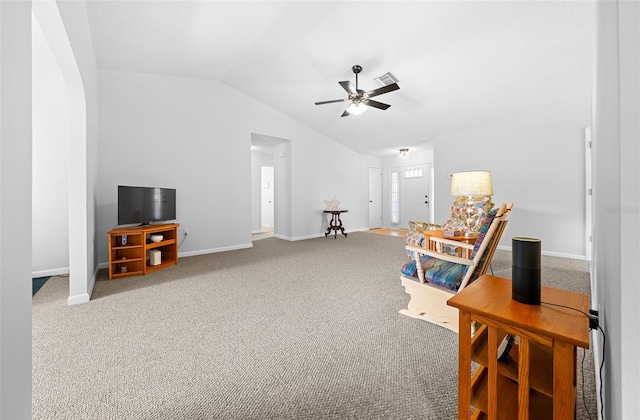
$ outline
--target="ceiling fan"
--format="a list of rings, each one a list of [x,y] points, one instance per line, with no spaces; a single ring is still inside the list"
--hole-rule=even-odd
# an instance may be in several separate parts
[[[361,65],[353,65],[352,70],[356,78],[356,82],[355,89],[351,81],[340,81],[339,84],[348,92],[348,98],[343,99],[315,102],[315,105],[319,105],[331,103],[346,102],[351,102],[341,116],[342,117],[348,116],[352,114],[358,115],[366,111],[367,107],[372,107],[385,110],[391,106],[371,99],[370,98],[399,89],[398,83],[392,83],[377,89],[366,92],[358,88],[358,75],[362,70]]]

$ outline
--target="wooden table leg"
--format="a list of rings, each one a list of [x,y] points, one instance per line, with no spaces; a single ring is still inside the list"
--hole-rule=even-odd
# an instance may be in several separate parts
[[[498,345],[498,327],[488,326],[488,364],[487,368],[488,395],[487,399],[488,409],[488,415],[489,419],[498,419],[498,393],[497,389],[498,371],[498,357],[497,353]]]
[[[459,392],[458,419],[467,420],[470,418],[471,393],[471,313],[459,309]]]
[[[347,233],[345,233],[345,230],[342,224],[339,213],[338,215],[337,213],[338,226],[336,229],[336,237],[337,235],[337,229],[339,229],[344,236],[347,237]]]
[[[519,353],[518,357],[519,361],[518,366],[518,420],[529,420],[530,385],[529,381],[530,367],[530,341],[525,337],[520,337],[519,349]]]
[[[326,237],[334,230],[335,226],[334,219],[335,221],[335,214],[332,213],[331,218],[329,222],[327,230],[325,233],[325,237]]]
[[[571,344],[554,339],[553,347],[553,419],[574,419],[576,414],[575,376],[576,374],[575,357],[576,347]]]

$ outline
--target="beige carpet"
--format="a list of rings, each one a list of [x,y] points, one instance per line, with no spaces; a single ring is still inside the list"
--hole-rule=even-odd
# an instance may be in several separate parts
[[[457,335],[444,328],[397,314],[409,299],[400,285],[400,266],[406,261],[403,238],[361,232],[338,238],[323,238],[294,242],[270,238],[258,241],[249,249],[185,258],[175,267],[146,276],[109,281],[101,272],[90,303],[67,307],[68,279],[52,277],[33,298],[33,419],[455,419],[457,410]],[[545,258],[544,283],[588,294],[589,282],[585,262]],[[592,418],[596,418],[593,357],[588,350],[583,368],[578,350],[578,419],[587,418],[582,395],[582,368],[585,379],[585,401]],[[494,260],[495,275],[510,277],[510,253],[499,251]]]

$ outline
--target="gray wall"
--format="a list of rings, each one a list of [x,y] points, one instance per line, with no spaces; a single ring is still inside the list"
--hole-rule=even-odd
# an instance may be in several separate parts
[[[547,254],[575,258],[585,258],[585,190],[584,127],[590,126],[590,109],[584,109],[580,118],[565,117],[560,118],[552,117],[530,121],[512,122],[476,130],[439,137],[435,139],[435,194],[440,204],[443,197],[449,197],[450,174],[459,171],[488,170],[492,172],[494,203],[514,202],[514,210],[499,245],[510,249],[512,236],[527,236],[541,239],[543,252]],[[450,209],[440,205],[436,208],[435,220],[446,220]]]
[[[638,236],[640,232],[640,147],[639,142],[640,84],[640,6],[637,2],[598,2],[597,15],[597,43],[594,102],[593,146],[594,230],[593,271],[595,279],[594,295],[600,314],[600,322],[606,333],[606,356],[604,373],[605,393],[605,418],[628,419],[637,418],[640,411],[640,369],[637,358],[640,344],[637,308],[640,297],[640,284],[638,277],[640,266]],[[602,361],[603,339],[601,334],[595,334],[594,348],[598,363]]]
[[[32,132],[31,111],[31,2],[9,2],[1,1],[0,7],[0,97],[2,102],[0,108],[0,373],[0,419],[18,419],[31,418],[31,211],[31,182],[32,160],[31,137]]]

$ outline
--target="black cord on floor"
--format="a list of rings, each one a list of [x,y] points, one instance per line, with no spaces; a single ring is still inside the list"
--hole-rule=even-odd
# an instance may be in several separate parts
[[[604,413],[603,390],[603,385],[602,372],[604,365],[605,360],[606,342],[606,336],[604,331],[598,324],[598,329],[599,329],[603,336],[603,343],[602,348],[603,346],[602,355],[602,359],[599,371],[600,383],[601,383],[600,390],[601,413],[601,419],[604,420],[605,418]]]

